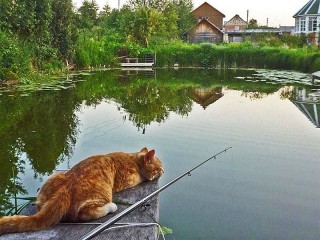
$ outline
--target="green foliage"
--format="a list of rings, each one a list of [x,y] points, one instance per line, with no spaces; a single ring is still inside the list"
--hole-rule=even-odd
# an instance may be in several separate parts
[[[135,57],[143,57],[148,53],[157,53],[157,66],[173,66],[176,62],[181,66],[190,66],[210,68],[245,67],[263,67],[291,69],[306,71],[317,70],[319,61],[316,49],[311,47],[305,48],[308,36],[304,35],[291,36],[287,35],[277,36],[273,34],[258,34],[250,36],[251,43],[246,42],[236,45],[221,45],[217,46],[209,44],[193,45],[186,44],[181,42],[181,35],[195,24],[195,20],[190,13],[193,8],[192,0],[131,0],[119,10],[114,8],[113,11],[107,3],[99,15],[96,1],[84,0],[82,5],[77,11],[74,7],[71,0],[20,0],[16,1],[0,0],[0,40],[2,44],[0,48],[0,79],[21,79],[32,72],[53,74],[64,71],[68,63],[75,64],[77,69],[91,67],[118,66],[120,57],[130,56]],[[249,28],[258,27],[256,19],[250,19]]]
[[[158,233],[161,234],[165,235],[170,234],[174,233],[172,232],[174,231],[170,228],[162,225],[159,225],[158,228]]]
[[[150,9],[152,8],[158,11],[163,12],[166,7],[166,5],[170,4],[170,0],[129,0],[128,3],[129,6],[134,9],[138,9],[145,8]]]
[[[0,80],[16,80],[18,77],[18,75],[22,75],[30,71],[29,66],[30,57],[30,53],[26,47],[21,44],[18,40],[8,34],[0,31]]]
[[[128,5],[123,6],[120,11],[117,10],[109,11],[109,8],[100,15],[99,24],[102,27],[110,29],[111,28],[118,32],[127,42],[135,42],[147,47],[170,42],[170,41],[180,39],[182,33],[191,27],[194,22],[194,18],[189,14],[192,9],[192,1],[187,0],[185,1],[178,0],[170,1],[149,1],[131,0]]]
[[[36,197],[20,197],[22,198],[16,197],[15,200],[21,200],[25,201],[25,202],[18,205],[19,204],[17,204],[7,211],[6,215],[19,215],[23,209],[29,205],[29,204],[34,202],[36,201]]]
[[[0,18],[1,22],[0,26],[5,33],[11,37],[13,45],[18,47],[18,50],[11,49],[9,52],[14,53],[21,52],[22,58],[14,60],[21,62],[18,67],[11,63],[11,71],[20,76],[30,74],[25,69],[32,67],[32,70],[39,71],[57,72],[63,70],[62,59],[72,56],[74,46],[71,42],[75,40],[71,38],[72,33],[69,29],[73,29],[70,23],[70,20],[74,14],[71,0],[64,1],[56,0],[27,0],[11,1],[1,0],[0,7],[7,15],[0,14]],[[0,68],[8,68],[8,65],[1,65]],[[9,57],[6,64],[11,62]]]
[[[121,46],[116,40],[120,38],[117,33],[111,30],[105,33],[101,37],[96,33],[102,30],[99,28],[95,28],[93,33],[84,31],[85,32],[81,32],[76,45],[76,55],[75,62],[78,67],[83,68],[95,67],[110,66],[114,66],[118,63],[117,57],[117,53]]]
[[[76,17],[75,13],[73,9],[73,5],[71,0],[54,0],[52,4],[52,8],[53,14],[51,29],[52,39],[52,46],[58,50],[58,54],[60,58],[72,60],[74,58],[74,54],[75,44],[78,36],[77,31],[75,24]]]
[[[188,0],[177,0],[173,2],[174,6],[176,6],[177,10],[178,18],[178,24],[179,36],[180,36],[185,32],[195,25],[196,21],[197,21],[195,17],[192,15],[193,5],[192,1]]]
[[[258,28],[258,24],[256,19],[250,19],[248,24],[248,28],[251,29],[253,29]]]
[[[269,94],[280,91],[282,84],[269,84],[261,81],[251,82],[240,80],[234,77],[244,77],[252,75],[256,71],[239,70],[235,69],[226,71],[220,70],[185,69],[184,71],[178,71],[174,69],[157,69],[157,77],[150,77],[143,73],[139,75],[133,74],[127,76],[118,70],[98,71],[91,75],[70,76],[66,85],[62,79],[51,85],[37,84],[30,86],[20,86],[20,90],[24,89],[24,92],[2,93],[0,104],[0,134],[1,138],[0,151],[2,159],[6,159],[0,169],[0,214],[4,213],[9,209],[19,210],[18,204],[11,204],[10,200],[26,194],[25,186],[19,176],[25,172],[26,161],[30,162],[30,165],[35,176],[51,173],[60,165],[62,161],[66,162],[73,154],[76,142],[79,137],[79,120],[76,113],[83,104],[91,106],[107,101],[112,101],[125,116],[124,121],[130,120],[139,129],[146,129],[152,123],[166,121],[171,112],[184,116],[189,114],[193,106],[193,98],[199,89],[206,89],[213,93],[221,93],[222,88],[242,90],[244,94],[255,93],[254,97],[260,97],[265,93]],[[205,45],[195,49],[200,52],[211,51],[212,45]],[[59,87],[73,86],[78,79],[85,80],[77,83],[77,87],[58,91]],[[41,89],[52,90],[34,92],[40,85]],[[181,44],[176,43],[176,51]],[[186,49],[190,46],[191,45],[184,45]],[[22,96],[28,93],[28,97]],[[257,92],[262,94],[256,96]],[[279,74],[275,71],[275,75]]]
[[[176,42],[169,45],[162,45],[153,50],[157,52],[157,66],[173,66],[176,62],[182,67],[188,67],[192,66],[197,67],[228,68],[234,67],[253,68],[261,68],[280,69],[295,70],[305,72],[312,72],[319,68],[320,55],[317,51],[313,50],[308,51],[304,49],[290,49],[278,47],[265,46],[261,47],[247,42],[235,45],[222,45],[202,44],[192,45],[180,42]]]
[[[85,0],[84,1],[81,7],[79,8],[78,13],[79,13],[77,21],[79,29],[90,29],[96,26],[97,22],[98,16],[97,12],[99,8],[96,2],[97,1],[93,1]]]

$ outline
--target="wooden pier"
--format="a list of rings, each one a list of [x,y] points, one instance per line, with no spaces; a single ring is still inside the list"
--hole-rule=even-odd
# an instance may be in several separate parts
[[[151,68],[155,66],[155,57],[154,57],[151,55],[147,55],[143,61],[140,60],[142,59],[136,58],[130,58],[126,57],[124,62],[121,62],[121,67],[128,68],[145,68],[143,67]]]
[[[21,239],[26,240],[48,240],[65,239],[70,240],[79,239],[102,223],[108,220],[128,207],[145,197],[159,188],[158,180],[143,183],[131,189],[128,189],[119,193],[114,194],[114,202],[118,205],[118,210],[114,213],[100,219],[91,222],[78,224],[76,223],[61,223],[49,229],[34,232],[30,232],[1,235],[0,240],[17,240]],[[155,221],[159,221],[159,196],[152,198],[147,204],[147,207],[135,210],[126,216],[119,220],[118,224],[94,237],[95,240],[125,240],[129,239],[134,240],[147,239],[152,240],[156,240],[158,235],[158,230],[156,225],[154,224],[142,226],[142,223],[155,223]],[[25,215],[30,215],[34,214],[36,210],[34,205],[29,205],[22,214]],[[138,224],[135,226],[131,225],[123,226],[119,225],[127,223],[131,223]]]

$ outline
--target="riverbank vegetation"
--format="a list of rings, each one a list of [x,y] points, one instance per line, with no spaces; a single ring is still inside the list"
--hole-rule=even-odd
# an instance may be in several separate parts
[[[217,68],[240,67],[272,68],[277,69],[290,69],[308,72],[316,71],[320,63],[320,54],[317,48],[306,47],[306,36],[281,36],[265,35],[240,44],[223,44],[218,45],[206,44],[188,44],[181,41],[182,34],[193,26],[196,20],[189,14],[193,8],[192,0],[143,1],[131,0],[120,9],[112,9],[107,5],[100,11],[95,1],[85,0],[80,8],[76,9],[73,5],[71,0],[21,0],[17,1],[0,0],[0,81],[27,81],[35,77],[53,74],[62,74],[71,69],[81,69],[119,66],[121,59],[126,56],[133,57],[143,57],[147,53],[157,54],[157,67],[170,67],[177,63],[184,67],[210,67]]]
[[[259,68],[278,69],[295,70],[305,72],[311,72],[318,71],[320,66],[320,53],[316,49],[308,48],[297,48],[277,47],[248,42],[238,44],[227,44],[218,45],[206,44],[194,45],[179,43],[175,44],[173,43],[168,46],[162,46],[157,48],[157,64],[161,66],[172,66],[176,63],[183,67],[191,66],[198,67],[223,68]]]

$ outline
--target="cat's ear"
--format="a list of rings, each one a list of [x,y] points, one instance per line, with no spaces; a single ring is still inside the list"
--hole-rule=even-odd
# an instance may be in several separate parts
[[[143,153],[147,153],[148,151],[149,150],[145,147],[146,148],[141,149],[140,152]]]
[[[152,163],[153,159],[154,159],[155,151],[156,150],[152,150],[148,152],[147,152],[144,157],[144,162],[145,164],[149,164]]]

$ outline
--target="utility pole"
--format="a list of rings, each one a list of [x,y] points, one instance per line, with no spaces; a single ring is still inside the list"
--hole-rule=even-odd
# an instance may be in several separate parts
[[[269,19],[267,17],[267,22],[266,26],[268,27],[268,25]]]
[[[120,0],[118,0],[118,10],[120,10]]]
[[[247,10],[247,24],[249,24],[249,10]]]

